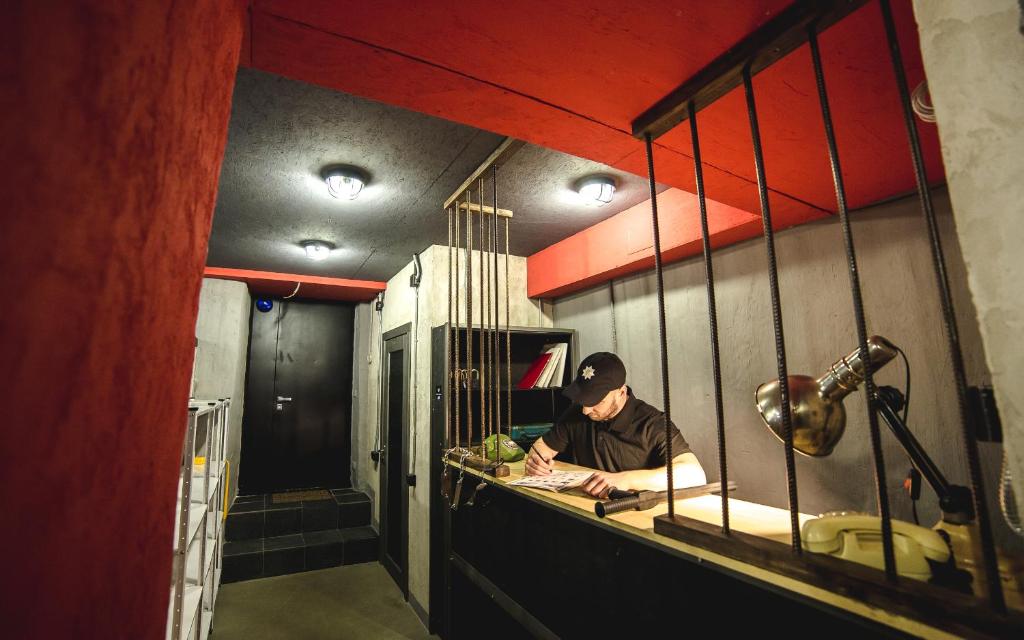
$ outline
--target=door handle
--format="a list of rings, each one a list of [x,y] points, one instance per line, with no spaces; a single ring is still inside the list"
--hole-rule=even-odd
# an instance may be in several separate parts
[[[277,396],[276,401],[276,402],[280,403],[287,402],[292,402],[293,398],[289,397]]]

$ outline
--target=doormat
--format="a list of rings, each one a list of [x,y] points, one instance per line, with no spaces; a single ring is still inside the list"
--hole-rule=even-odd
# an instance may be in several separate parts
[[[305,501],[326,500],[331,500],[332,497],[329,491],[321,489],[317,490],[294,491],[270,494],[272,503],[277,504]]]

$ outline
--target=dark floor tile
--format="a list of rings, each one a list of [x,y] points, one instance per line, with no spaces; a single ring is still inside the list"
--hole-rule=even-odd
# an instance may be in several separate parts
[[[264,510],[264,506],[262,502],[255,501],[249,502],[242,503],[236,502],[229,510],[230,513],[245,513],[249,512],[262,511]]]
[[[281,549],[264,552],[264,560],[263,573],[264,577],[297,573],[304,570],[304,557],[305,551],[303,547]]]
[[[268,510],[264,512],[266,521],[264,534],[267,538],[300,533],[302,529],[302,517],[301,509],[294,506],[292,508],[276,510]]]
[[[343,503],[338,505],[338,528],[343,528],[361,527],[369,525],[371,520],[371,506],[368,500],[359,502],[351,502]]]
[[[266,538],[263,542],[263,547],[264,551],[268,551],[300,547],[304,546],[305,542],[302,534],[292,534],[288,535]]]
[[[304,503],[302,511],[302,529],[304,532],[331,529],[336,529],[338,526],[338,517],[339,507],[334,501],[315,502]]]
[[[359,527],[355,528],[342,530],[343,542],[343,560],[345,565],[376,561],[378,557],[378,535],[371,527]]]
[[[336,529],[303,533],[306,543],[305,569],[310,570],[341,566],[343,559],[343,537],[340,531]]]
[[[328,530],[305,532],[302,535],[307,546],[312,545],[328,544],[333,543],[339,543],[343,542],[344,538],[341,531],[337,529],[328,529]]]
[[[231,541],[225,542],[223,549],[223,554],[225,557],[230,556],[263,552],[263,538],[251,540]]]
[[[225,552],[221,580],[222,583],[229,583],[258,578],[263,575],[263,552],[258,552],[228,556]]]
[[[264,512],[260,511],[245,513],[229,513],[226,521],[225,530],[225,537],[227,541],[247,540],[256,539],[264,537]]]
[[[287,510],[301,508],[301,501],[289,502],[282,502],[276,503],[271,500],[269,496],[268,497],[265,504],[265,509],[269,511],[272,510]]]

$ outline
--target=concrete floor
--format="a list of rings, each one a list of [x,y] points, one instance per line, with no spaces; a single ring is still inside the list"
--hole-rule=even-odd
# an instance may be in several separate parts
[[[423,639],[434,637],[429,634],[411,608],[403,599],[401,592],[384,568],[379,563],[373,562],[223,585],[219,593],[213,623],[212,640],[292,640],[330,640],[350,638]]]

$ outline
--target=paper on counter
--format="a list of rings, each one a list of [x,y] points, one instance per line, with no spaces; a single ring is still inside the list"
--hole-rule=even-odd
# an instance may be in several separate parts
[[[579,472],[573,471],[571,472],[554,472],[545,476],[527,476],[517,480],[508,483],[508,485],[533,488],[557,492],[578,487],[594,474],[589,471]]]

